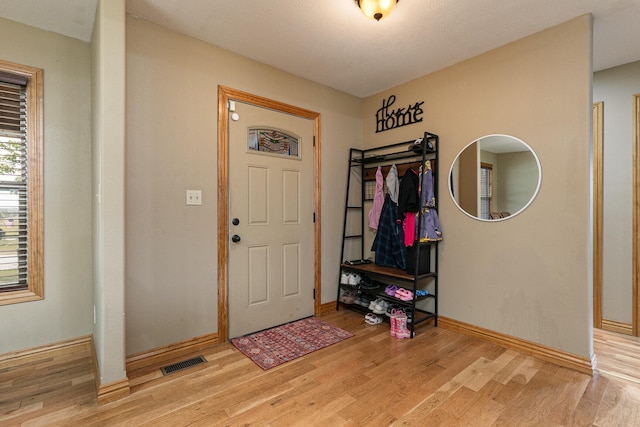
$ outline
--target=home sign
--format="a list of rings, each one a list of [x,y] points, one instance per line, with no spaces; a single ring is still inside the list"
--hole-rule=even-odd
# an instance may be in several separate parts
[[[425,101],[417,102],[414,105],[410,104],[405,108],[401,107],[396,109],[392,108],[396,101],[395,95],[391,95],[387,99],[383,99],[381,108],[376,113],[376,133],[385,131],[404,126],[420,122],[424,119],[422,117],[423,111],[421,107]]]

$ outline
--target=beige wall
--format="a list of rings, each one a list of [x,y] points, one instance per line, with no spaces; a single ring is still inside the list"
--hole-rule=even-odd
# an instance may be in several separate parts
[[[0,353],[38,346],[92,334],[91,195],[91,161],[90,46],[83,42],[0,18],[0,59],[44,69],[44,294],[44,300],[0,307],[0,323],[2,327],[0,342]]]
[[[502,333],[539,343],[585,357],[592,354],[591,323],[590,230],[589,177],[591,94],[591,56],[592,22],[589,14],[562,25],[549,29],[433,74],[365,99],[363,132],[367,147],[417,138],[425,129],[440,135],[441,171],[447,171],[458,152],[470,142],[484,135],[502,133],[512,135],[528,143],[541,159],[543,178],[539,195],[526,211],[511,219],[497,223],[487,223],[471,219],[457,209],[448,194],[446,175],[440,178],[439,214],[444,233],[444,241],[440,246],[440,282],[439,305],[441,315]],[[400,106],[424,100],[424,123],[375,134],[375,114],[383,100],[395,94]]]
[[[127,52],[126,251],[126,351],[130,354],[217,331],[217,86],[223,85],[321,113],[322,167],[322,302],[335,301],[337,289],[339,256],[348,148],[361,145],[361,100],[294,76],[136,18],[127,17]],[[202,207],[185,206],[185,189],[202,189]]]
[[[593,81],[593,102],[604,102],[603,205],[603,275],[602,315],[603,319],[632,324],[632,147],[633,143],[632,128],[632,115],[633,95],[640,93],[640,61],[595,73]]]

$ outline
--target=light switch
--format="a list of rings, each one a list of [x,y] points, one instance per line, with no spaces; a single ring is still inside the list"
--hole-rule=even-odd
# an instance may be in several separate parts
[[[202,199],[201,190],[186,190],[186,205],[201,205],[202,203]]]

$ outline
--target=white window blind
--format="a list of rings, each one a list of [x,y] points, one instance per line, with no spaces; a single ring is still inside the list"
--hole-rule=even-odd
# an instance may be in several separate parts
[[[27,80],[25,76],[0,71],[0,292],[27,289],[27,267],[28,263],[27,246],[28,199],[27,188],[27,105],[26,88]]]
[[[480,219],[489,219],[491,210],[492,185],[491,180],[491,174],[492,168],[482,165],[480,172]]]

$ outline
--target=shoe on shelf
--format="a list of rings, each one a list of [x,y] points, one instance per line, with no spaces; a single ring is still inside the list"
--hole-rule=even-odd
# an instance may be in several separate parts
[[[401,300],[405,301],[409,301],[413,300],[413,293],[410,291],[403,288],[399,288],[395,293],[395,297]]]
[[[396,292],[398,289],[398,287],[394,285],[388,285],[385,289],[385,293],[390,296],[395,296]]]
[[[417,297],[424,297],[429,295],[429,292],[426,290],[416,290],[415,293]]]
[[[403,288],[398,288],[396,291],[394,296],[399,299],[401,299],[401,295],[402,297],[404,294],[405,289]]]
[[[407,323],[412,323],[413,319],[413,310],[409,307],[404,307],[403,310],[405,314],[407,319]]]
[[[353,304],[355,300],[355,294],[353,291],[347,290],[343,292],[343,293],[338,300],[346,304]]]
[[[362,295],[360,294],[355,295],[354,304],[358,305],[362,305]]]
[[[343,272],[340,277],[340,284],[346,285],[349,284],[349,274]]]
[[[360,284],[361,278],[359,274],[355,273],[350,273],[348,279],[348,284],[352,286],[356,286]]]
[[[378,284],[367,277],[362,275],[360,283],[360,288],[366,290],[373,290],[378,288]]]
[[[362,294],[361,297],[360,305],[366,308],[368,308],[372,300],[371,296],[367,294]]]
[[[373,311],[376,305],[379,301],[379,299],[375,299],[377,300],[371,300],[371,301],[368,306],[368,309]]]
[[[373,309],[373,312],[377,314],[385,314],[387,310],[389,304],[385,301],[380,299],[378,303],[376,303]]]
[[[390,303],[385,314],[387,317],[391,317],[391,314],[394,309],[397,309],[402,310],[403,307],[401,305],[394,303]]]

